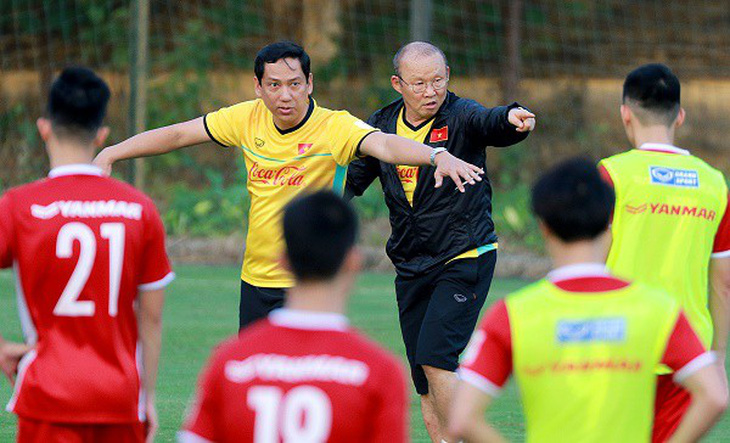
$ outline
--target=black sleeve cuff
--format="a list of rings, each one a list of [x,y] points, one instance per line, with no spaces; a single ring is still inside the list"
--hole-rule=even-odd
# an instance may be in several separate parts
[[[204,121],[203,121],[206,132],[210,139],[219,145],[226,148],[230,146],[228,146],[224,144],[219,141],[214,137],[209,129],[207,122],[207,116],[209,114],[204,115]]]
[[[375,129],[374,130],[366,134],[362,137],[358,143],[355,153],[356,157],[360,158],[365,157],[361,152],[360,148],[361,148],[362,141],[370,135],[376,132],[380,132],[379,130]]]

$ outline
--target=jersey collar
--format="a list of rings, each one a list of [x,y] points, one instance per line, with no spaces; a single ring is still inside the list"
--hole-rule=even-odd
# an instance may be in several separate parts
[[[416,132],[421,129],[427,125],[432,123],[435,119],[437,114],[435,114],[430,118],[419,124],[414,126],[406,119],[405,110],[406,112],[405,106],[405,102],[401,108],[400,117],[405,126],[412,131]]]
[[[598,277],[612,277],[607,270],[605,263],[579,263],[558,268],[548,273],[546,278],[553,283],[572,279]]]
[[[301,128],[310,118],[316,105],[315,101],[310,95],[309,100],[309,106],[306,114],[302,121],[295,126],[291,128],[284,130],[280,129],[274,122],[274,126],[281,135],[285,135],[293,132]],[[273,115],[272,118],[273,120]]]
[[[72,164],[56,167],[51,170],[48,175],[49,178],[54,178],[62,176],[77,175],[82,175],[103,176],[103,170],[91,164]]]
[[[311,330],[323,330],[346,331],[349,325],[349,321],[345,315],[328,312],[317,312],[297,310],[282,308],[273,311],[269,314],[268,318],[271,323],[276,326],[298,329]]]
[[[683,155],[690,155],[690,151],[676,147],[672,145],[660,143],[644,143],[638,148],[639,150],[659,152],[676,154]]]

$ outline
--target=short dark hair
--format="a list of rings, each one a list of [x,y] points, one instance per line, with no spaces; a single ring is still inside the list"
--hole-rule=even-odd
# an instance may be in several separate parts
[[[265,63],[275,63],[280,60],[286,58],[294,58],[299,60],[305,77],[305,82],[308,82],[309,77],[311,70],[311,61],[309,56],[301,46],[291,41],[282,41],[270,44],[262,48],[257,54],[254,64],[254,71],[260,85],[263,79]]]
[[[96,132],[102,125],[110,95],[110,90],[106,83],[91,70],[85,67],[75,66],[64,69],[51,85],[47,107],[47,113],[55,132],[60,136],[78,137],[84,139],[93,138]]]
[[[643,123],[662,123],[669,127],[677,117],[680,107],[681,86],[679,80],[668,67],[662,64],[646,64],[634,70],[626,77],[623,88],[623,102],[634,108],[638,108],[639,113],[638,118]]]
[[[349,204],[330,191],[320,191],[297,199],[287,205],[284,211],[283,226],[287,257],[295,277],[301,281],[326,280],[335,276],[342,266],[344,259],[355,243],[357,234],[357,219]]]
[[[554,234],[564,242],[595,239],[608,228],[614,205],[615,194],[611,186],[602,179],[594,162],[586,158],[578,157],[561,163],[543,175],[534,185],[532,191],[532,209],[536,216],[543,221]]]

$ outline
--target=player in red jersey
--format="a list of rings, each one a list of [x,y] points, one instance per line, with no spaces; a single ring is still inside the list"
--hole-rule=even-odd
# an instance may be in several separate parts
[[[150,441],[157,426],[154,390],[160,350],[164,288],[174,277],[165,251],[163,226],[152,200],[129,185],[104,176],[101,170],[91,164],[96,148],[102,146],[110,130],[101,126],[110,94],[107,85],[89,69],[79,67],[65,69],[51,87],[46,116],[36,123],[49,155],[51,168],[48,178],[7,191],[0,200],[0,267],[13,267],[16,274],[18,304],[26,345],[14,344],[0,340],[0,362],[4,373],[14,384],[14,392],[7,409],[18,415],[18,441],[135,442],[145,440],[143,423],[147,424]]]
[[[195,405],[180,435],[180,442],[302,442],[402,442],[407,440],[407,416],[408,406],[404,371],[396,359],[352,329],[343,313],[360,264],[360,257],[354,246],[356,235],[356,217],[345,202],[330,192],[321,191],[290,203],[285,210],[283,222],[287,264],[295,276],[296,284],[287,294],[284,308],[275,311],[217,349],[202,376]]]

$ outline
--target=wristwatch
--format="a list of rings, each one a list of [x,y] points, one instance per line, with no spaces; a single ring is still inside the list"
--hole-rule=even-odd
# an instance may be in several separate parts
[[[447,151],[447,149],[443,147],[436,147],[438,148],[433,148],[430,155],[430,162],[431,166],[436,166],[435,162],[435,158],[439,153]]]

